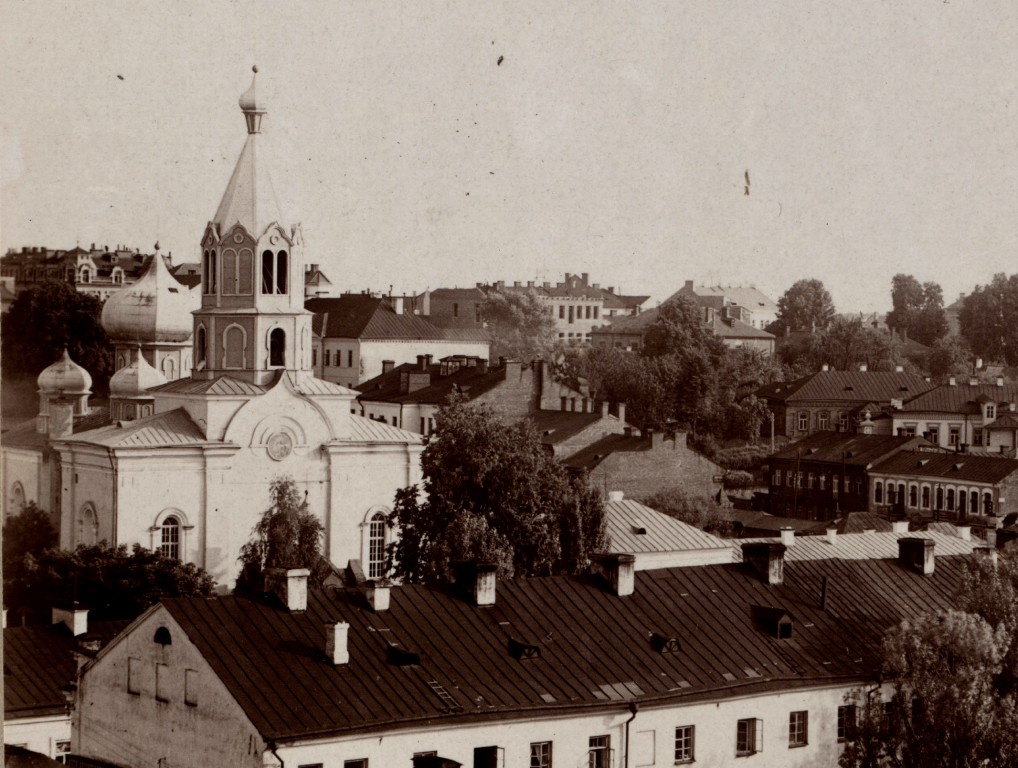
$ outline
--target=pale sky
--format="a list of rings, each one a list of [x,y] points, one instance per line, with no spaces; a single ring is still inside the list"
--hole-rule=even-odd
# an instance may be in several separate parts
[[[497,280],[556,280],[566,272],[589,272],[593,281],[661,299],[685,281],[756,285],[775,299],[799,277],[821,278],[841,311],[889,309],[890,278],[899,271],[942,283],[947,303],[1001,271],[1018,272],[1018,3],[1011,1],[907,0],[838,2],[385,2],[62,2],[0,0],[0,247],[124,244],[149,251],[156,240],[178,260],[196,260],[202,228],[214,213],[246,134],[236,99],[250,85],[252,63],[269,106],[263,136],[280,202],[304,225],[306,261],[320,263],[338,289],[413,290]]]

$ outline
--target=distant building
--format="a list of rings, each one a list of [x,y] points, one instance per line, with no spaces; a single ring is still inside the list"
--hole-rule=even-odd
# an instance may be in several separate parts
[[[321,269],[318,264],[309,264],[305,266],[304,285],[304,290],[305,298],[311,298],[329,296],[333,291],[333,287],[332,283]]]
[[[403,297],[380,297],[367,294],[345,294],[336,298],[314,298],[306,301],[305,306],[313,314],[312,325],[314,336],[313,367],[318,377],[345,387],[352,388],[383,373],[385,361],[401,364],[416,360],[418,355],[430,355],[435,359],[456,355],[488,359],[490,344],[487,332],[477,327],[439,327],[424,317],[415,315]]]
[[[440,288],[426,291],[415,298],[414,312],[439,327],[475,328],[479,329],[484,327],[481,315],[481,307],[488,295],[479,287],[472,288]]]
[[[687,280],[682,288],[672,295],[669,299],[682,295],[689,297],[702,307],[709,307],[719,312],[726,307],[733,308],[730,314],[755,329],[763,330],[776,320],[778,308],[776,303],[753,286],[711,286],[695,285],[693,280]]]
[[[9,249],[0,260],[0,276],[13,278],[14,284],[12,290],[16,294],[35,284],[52,280],[66,282],[74,286],[77,291],[95,296],[103,301],[126,285],[131,285],[143,274],[152,256],[120,245],[111,250],[106,246],[98,247],[93,243],[88,251],[78,246],[69,250],[50,249],[43,247],[24,247],[19,250]]]

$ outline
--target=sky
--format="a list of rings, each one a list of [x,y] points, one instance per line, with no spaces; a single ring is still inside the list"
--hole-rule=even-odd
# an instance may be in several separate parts
[[[755,285],[776,300],[798,278],[819,278],[841,312],[888,310],[892,275],[901,272],[941,283],[947,304],[999,272],[1018,272],[1018,4],[1010,0],[915,0],[828,2],[456,2],[137,2],[0,1],[0,248],[126,245],[149,253],[156,241],[178,261],[196,261],[204,225],[214,214],[246,135],[237,99],[250,83],[254,63],[268,108],[262,139],[283,210],[303,225],[306,262],[320,264],[337,289],[407,292],[501,280],[561,280],[564,273],[589,272],[591,281],[662,300],[691,279],[700,284]]]

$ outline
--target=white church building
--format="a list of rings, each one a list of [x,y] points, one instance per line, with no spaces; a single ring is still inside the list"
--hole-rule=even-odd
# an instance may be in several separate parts
[[[58,520],[62,548],[84,543],[141,544],[206,568],[223,588],[231,585],[239,569],[237,556],[269,502],[269,486],[277,477],[291,476],[325,526],[324,553],[340,568],[356,560],[367,576],[379,575],[388,531],[385,520],[397,489],[420,481],[421,435],[354,415],[356,392],[313,377],[311,314],[304,309],[304,263],[301,225],[282,219],[260,145],[264,110],[253,85],[239,100],[247,125],[247,139],[216,213],[201,235],[202,273],[200,308],[167,277],[161,259],[154,258],[146,278],[152,301],[112,301],[103,315],[104,326],[116,331],[118,361],[126,364],[111,379],[110,417],[88,412],[89,375],[66,356],[40,375],[40,415],[35,426],[4,438],[5,503],[35,501]],[[174,371],[189,363],[189,377],[175,378]],[[182,329],[181,313],[194,315]]]

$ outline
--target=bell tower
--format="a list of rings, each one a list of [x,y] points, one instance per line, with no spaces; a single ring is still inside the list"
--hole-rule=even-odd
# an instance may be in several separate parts
[[[303,308],[303,242],[300,224],[284,221],[262,152],[261,133],[266,110],[256,91],[257,67],[251,85],[238,101],[247,126],[247,138],[217,210],[205,229],[201,244],[201,308],[194,313],[194,345],[192,378],[208,380],[225,375],[257,384],[268,384],[280,370],[312,373],[311,314]]]

